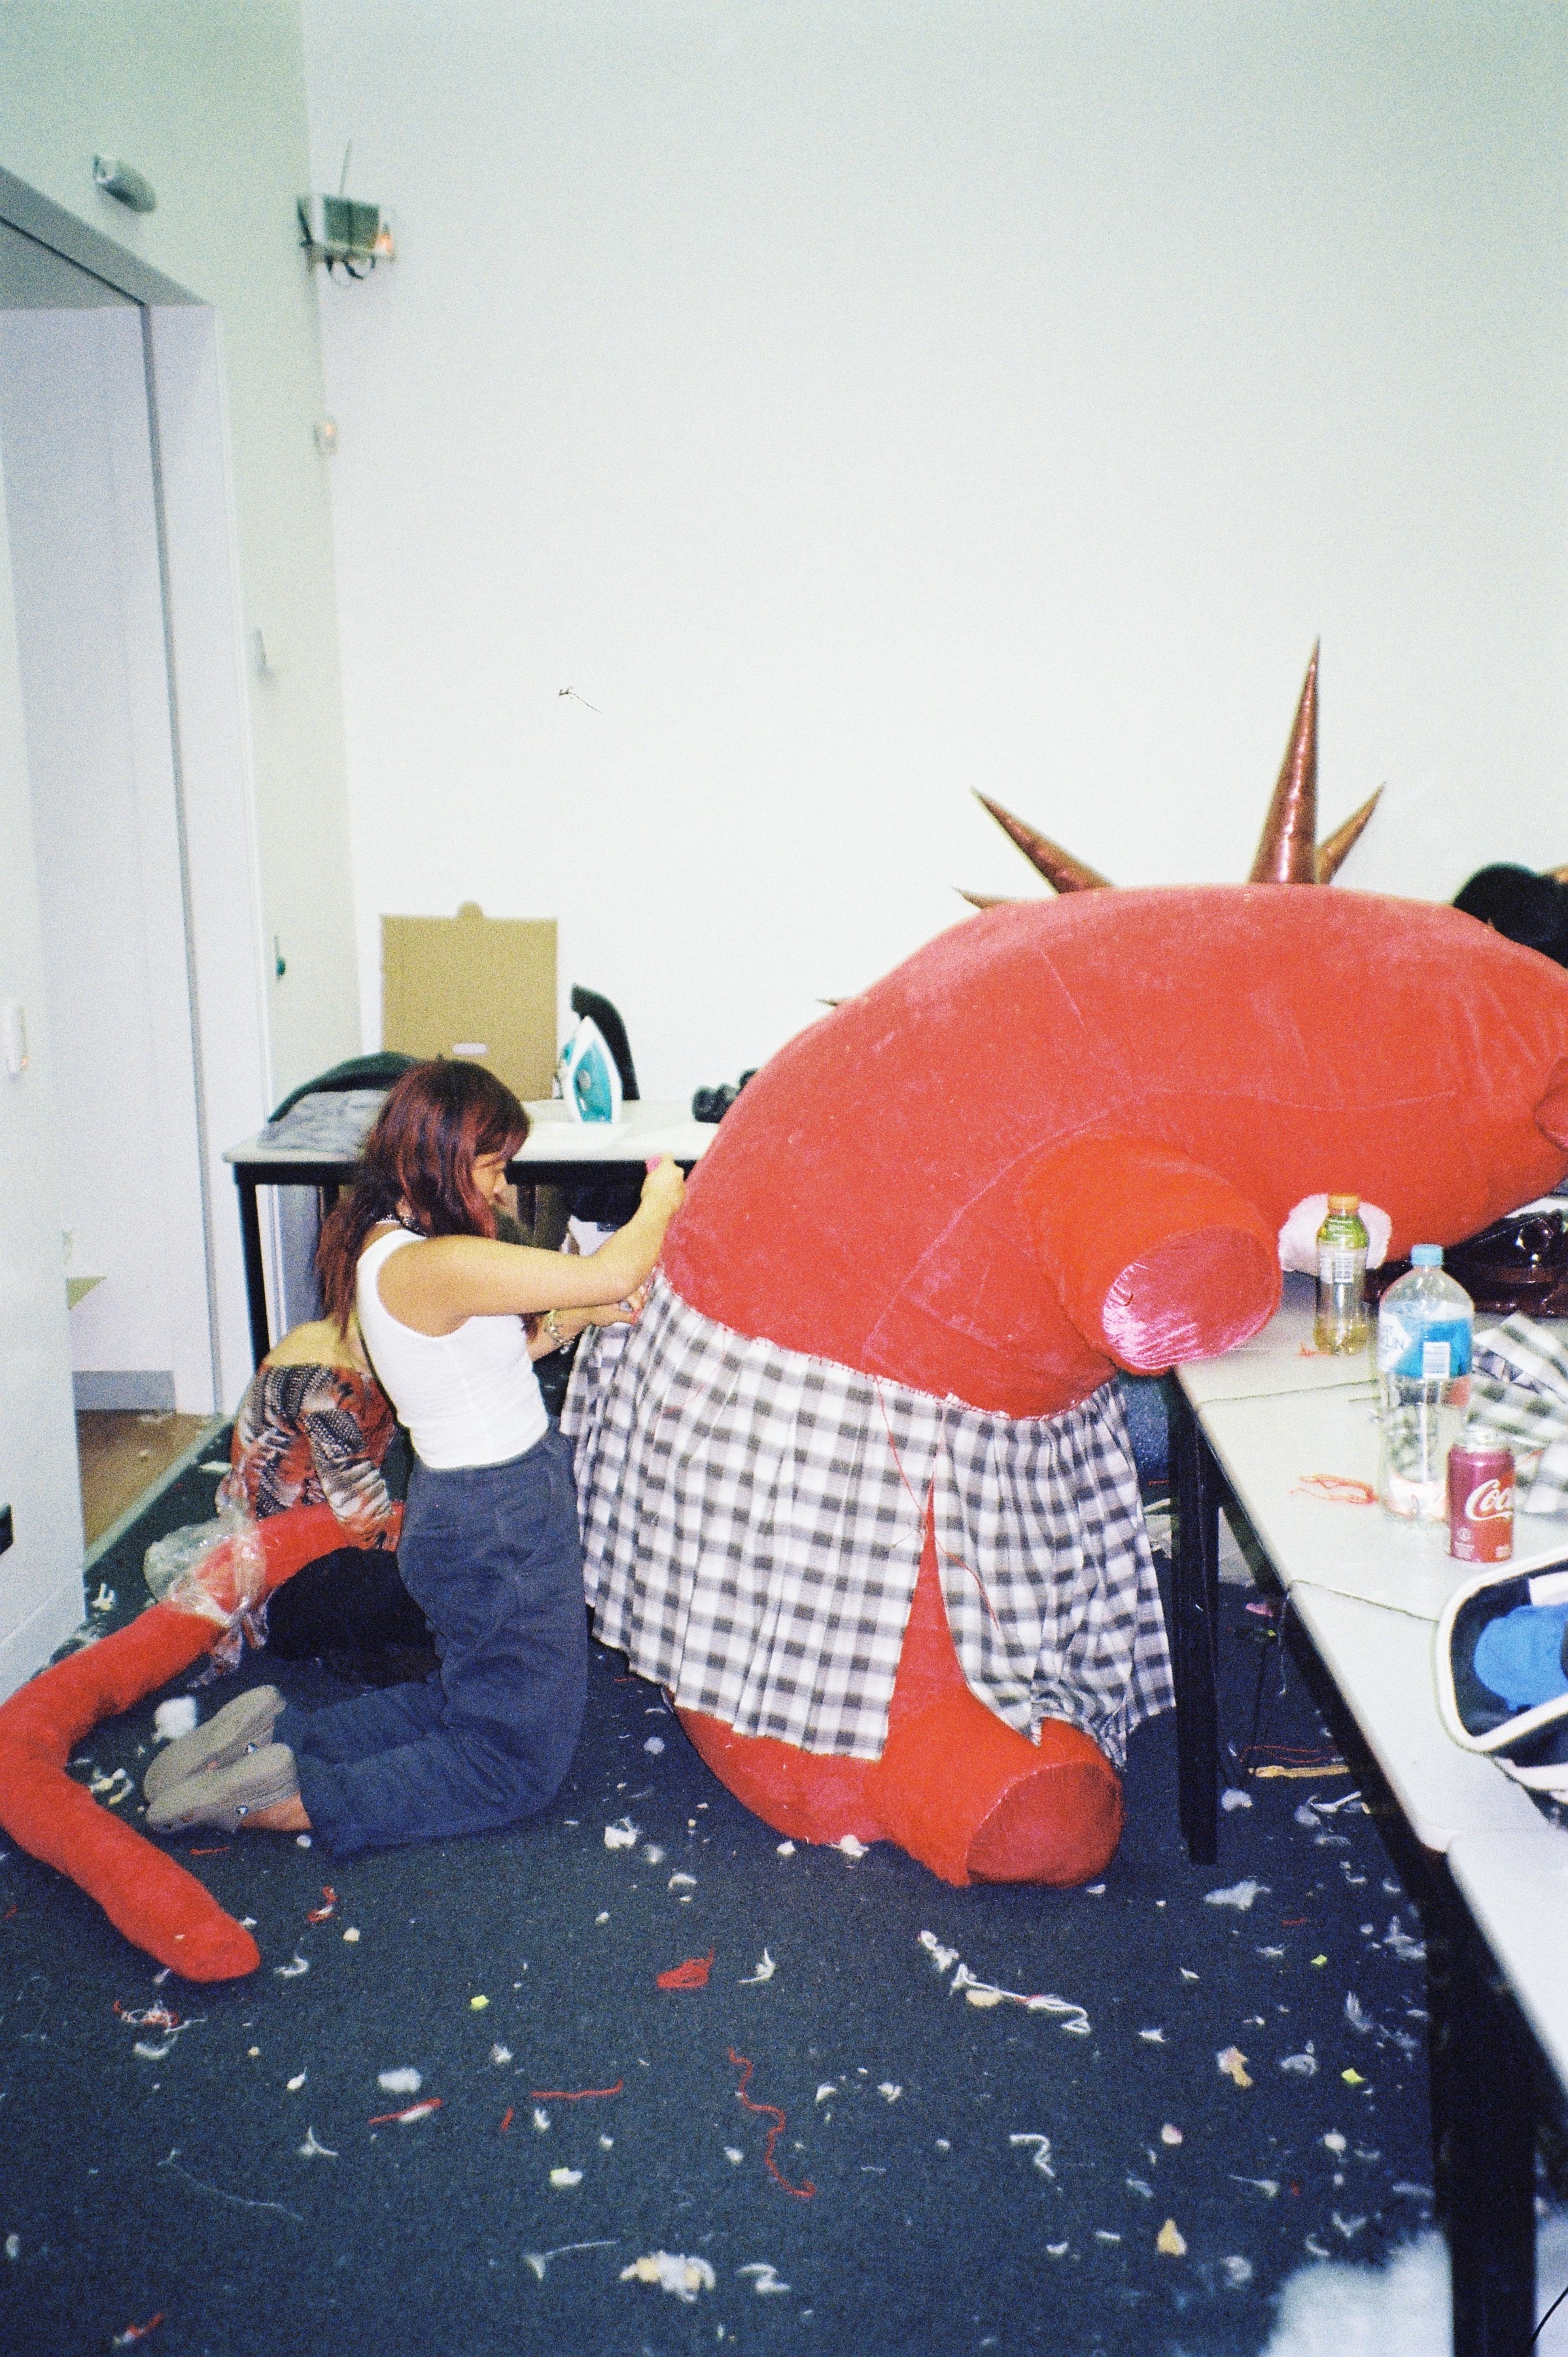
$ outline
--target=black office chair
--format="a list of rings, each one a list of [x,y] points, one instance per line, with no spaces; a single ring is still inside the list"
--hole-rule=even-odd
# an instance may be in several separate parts
[[[380,1088],[388,1089],[418,1060],[404,1053],[383,1050],[349,1059],[296,1087],[269,1116],[273,1123],[282,1118],[295,1104],[309,1094],[319,1092],[345,1092]]]

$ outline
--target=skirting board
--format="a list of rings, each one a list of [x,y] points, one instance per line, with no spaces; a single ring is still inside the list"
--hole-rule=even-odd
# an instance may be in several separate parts
[[[81,1625],[86,1614],[83,1585],[79,1577],[64,1582],[0,1644],[0,1701],[10,1695],[48,1662],[52,1655]]]
[[[78,1371],[73,1373],[73,1405],[78,1411],[120,1411],[170,1412],[177,1406],[173,1372],[159,1370],[113,1370],[109,1371]]]

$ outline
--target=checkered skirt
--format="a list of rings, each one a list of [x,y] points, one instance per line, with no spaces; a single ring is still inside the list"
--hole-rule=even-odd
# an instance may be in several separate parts
[[[598,1637],[687,1706],[748,1734],[775,1737],[813,1752],[878,1758],[922,1550],[925,1506],[931,1500],[943,1590],[959,1660],[971,1689],[1008,1723],[1031,1735],[1046,1717],[1081,1725],[1120,1767],[1130,1728],[1174,1701],[1165,1628],[1120,1400],[1112,1385],[1056,1417],[1015,1419],[936,1397],[729,1330],[690,1307],[660,1277],[635,1327],[604,1329],[579,1352],[562,1420],[575,1442],[587,1589]]]
[[[1469,1410],[1465,1439],[1506,1443],[1515,1453],[1520,1510],[1540,1515],[1568,1514],[1568,1335],[1560,1320],[1542,1323],[1519,1312],[1476,1336]]]

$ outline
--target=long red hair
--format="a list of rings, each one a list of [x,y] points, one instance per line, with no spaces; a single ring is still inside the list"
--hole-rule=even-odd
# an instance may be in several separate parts
[[[529,1133],[528,1116],[519,1099],[487,1068],[465,1060],[442,1059],[414,1066],[403,1074],[391,1091],[363,1146],[357,1181],[324,1224],[316,1259],[327,1311],[344,1331],[355,1303],[357,1265],[366,1235],[380,1222],[397,1219],[426,1236],[464,1234],[495,1237],[495,1211],[475,1187],[474,1164],[480,1156],[517,1153]]]

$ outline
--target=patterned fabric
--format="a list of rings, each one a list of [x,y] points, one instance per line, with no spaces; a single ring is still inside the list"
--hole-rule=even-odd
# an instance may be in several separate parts
[[[587,1589],[598,1636],[686,1707],[712,1715],[744,1734],[777,1737],[811,1751],[879,1757],[931,1500],[944,1594],[959,1660],[971,1688],[1008,1723],[1031,1734],[1045,1716],[1081,1725],[1120,1767],[1131,1727],[1173,1703],[1165,1631],[1120,1403],[1112,1385],[1055,1418],[1014,1419],[923,1394],[729,1330],[695,1311],[660,1277],[636,1326],[602,1329],[579,1354],[562,1423],[575,1438]]]
[[[287,1364],[257,1370],[235,1418],[231,1470],[218,1491],[217,1509],[239,1508],[258,1521],[299,1504],[328,1503],[345,1527],[381,1544],[389,1543],[380,1528],[392,1509],[380,1469],[396,1428],[392,1406],[375,1379],[349,1369],[313,1364]]]
[[[1466,1436],[1508,1444],[1515,1453],[1521,1511],[1545,1515],[1568,1512],[1568,1336],[1555,1321],[1549,1326],[1518,1313],[1476,1337]]]

